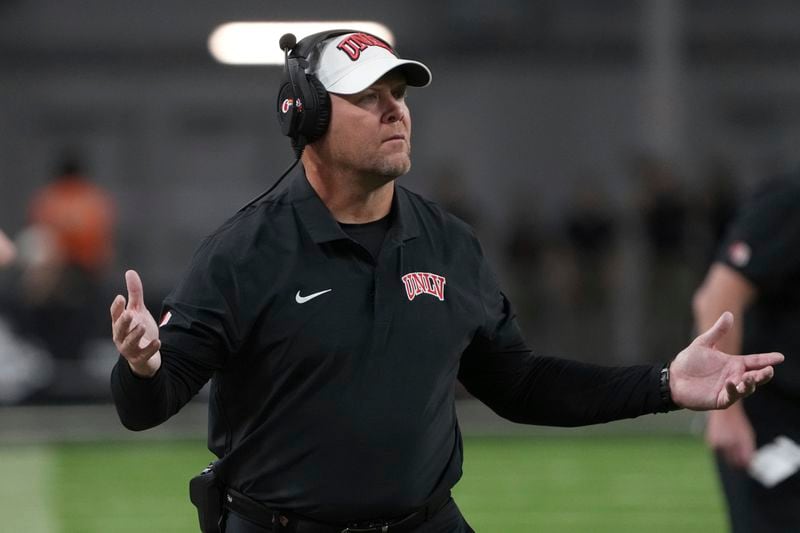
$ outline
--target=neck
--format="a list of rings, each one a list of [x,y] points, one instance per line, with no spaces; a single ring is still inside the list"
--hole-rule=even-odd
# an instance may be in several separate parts
[[[333,216],[336,221],[343,223],[357,224],[370,222],[378,220],[388,215],[390,211],[394,192],[394,179],[390,179],[380,176],[368,176],[320,165],[312,158],[303,155],[303,163],[309,183]]]

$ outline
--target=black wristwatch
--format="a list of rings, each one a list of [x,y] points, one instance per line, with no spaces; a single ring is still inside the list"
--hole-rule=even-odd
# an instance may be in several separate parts
[[[659,391],[662,404],[663,412],[667,412],[679,409],[679,407],[673,401],[670,388],[670,366],[672,361],[670,360],[663,365],[660,371],[659,380]]]

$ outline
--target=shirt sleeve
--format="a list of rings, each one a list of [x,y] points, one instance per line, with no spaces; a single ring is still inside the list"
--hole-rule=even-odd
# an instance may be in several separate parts
[[[793,275],[800,270],[800,254],[797,249],[797,244],[800,240],[800,186],[788,179],[777,179],[770,182],[749,201],[739,214],[729,229],[718,253],[717,260],[724,263],[739,272],[759,288],[780,290],[787,277]]]
[[[501,416],[515,422],[551,426],[580,426],[639,416],[643,414],[668,411],[670,407],[660,398],[659,385],[660,367],[648,365],[621,367],[607,367],[552,357],[534,355],[525,343],[510,302],[500,290],[494,275],[483,260],[480,285],[485,308],[485,322],[462,357],[459,378],[468,391]]]
[[[224,364],[228,356],[237,349],[240,337],[236,310],[237,306],[235,268],[229,257],[219,251],[213,240],[207,240],[197,251],[186,275],[164,302],[160,327],[162,366],[152,378],[142,378],[133,374],[124,358],[120,357],[111,375],[111,391],[122,424],[133,430],[147,429],[162,423],[183,407]]]

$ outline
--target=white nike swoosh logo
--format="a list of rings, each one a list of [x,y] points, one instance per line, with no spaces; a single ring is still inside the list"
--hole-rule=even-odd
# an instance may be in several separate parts
[[[329,289],[321,291],[305,296],[301,296],[300,291],[296,293],[295,299],[298,304],[302,304],[307,302],[319,296],[332,291],[332,289]]]

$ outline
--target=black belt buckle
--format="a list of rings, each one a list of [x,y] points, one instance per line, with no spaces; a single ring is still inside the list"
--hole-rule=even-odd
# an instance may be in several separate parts
[[[363,525],[358,525],[348,526],[342,529],[341,533],[385,533],[389,532],[390,524],[386,521],[370,521]]]

